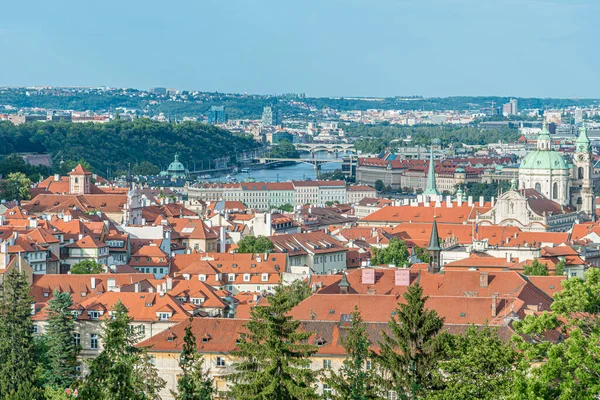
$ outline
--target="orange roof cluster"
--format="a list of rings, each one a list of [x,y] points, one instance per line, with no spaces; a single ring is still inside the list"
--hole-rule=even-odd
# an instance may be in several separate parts
[[[268,237],[273,243],[275,252],[286,253],[292,256],[312,253],[313,254],[324,254],[343,251],[347,251],[343,244],[329,235],[321,231],[279,235]]]
[[[375,222],[392,224],[396,224],[404,222],[411,223],[423,223],[432,224],[435,217],[438,224],[444,223],[457,224],[463,224],[475,220],[477,213],[482,214],[492,209],[491,203],[487,202],[481,207],[478,202],[474,202],[470,207],[467,202],[463,202],[460,206],[454,202],[452,207],[447,207],[445,201],[440,203],[440,207],[436,207],[435,201],[430,203],[428,208],[421,203],[417,207],[408,205],[383,207],[360,220],[366,223]]]

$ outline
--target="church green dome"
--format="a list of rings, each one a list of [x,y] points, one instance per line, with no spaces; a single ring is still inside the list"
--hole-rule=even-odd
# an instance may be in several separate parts
[[[519,169],[533,169],[556,170],[564,170],[569,168],[566,162],[560,153],[553,151],[536,150],[530,153],[522,160]]]
[[[175,154],[175,158],[174,160],[169,166],[167,170],[168,175],[172,177],[173,178],[185,178],[186,176],[186,170],[184,166],[178,159],[178,154]]]

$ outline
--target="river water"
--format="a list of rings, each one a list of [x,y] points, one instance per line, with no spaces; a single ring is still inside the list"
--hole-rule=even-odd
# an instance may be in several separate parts
[[[231,177],[239,182],[245,181],[248,179],[253,179],[259,182],[272,182],[296,180],[312,180],[316,179],[316,173],[313,165],[306,163],[298,163],[298,164],[268,169],[261,169],[251,170],[247,173],[240,172],[236,174],[232,174]],[[321,165],[321,172],[330,172],[341,168],[341,159],[345,154],[339,153],[337,160],[334,154],[323,152],[317,152],[315,158],[319,159],[330,159],[332,162]],[[218,182],[227,181],[226,177],[222,177],[217,179],[210,179]],[[307,156],[302,158],[310,158]]]

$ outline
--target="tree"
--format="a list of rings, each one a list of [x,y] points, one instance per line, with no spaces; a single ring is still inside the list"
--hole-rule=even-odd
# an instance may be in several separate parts
[[[6,181],[2,182],[0,189],[2,194],[2,198],[6,200],[29,200],[31,197],[29,191],[32,185],[31,181],[24,173],[20,172],[12,172],[14,173],[9,173]]]
[[[293,144],[287,139],[282,139],[276,145],[271,148],[270,156],[274,158],[300,158],[300,155]]]
[[[17,268],[12,268],[5,276],[4,282],[0,290],[0,398],[16,399],[20,398],[35,399],[41,397],[41,392],[37,387],[39,377],[36,370],[33,336],[33,325],[31,314],[33,299],[29,294],[29,287],[24,273],[20,272]]]
[[[71,266],[70,270],[71,274],[100,274],[105,272],[103,267],[94,260],[83,260]]]
[[[381,192],[385,189],[385,184],[381,179],[377,179],[379,180],[376,180],[374,186],[376,190],[376,191]]]
[[[46,372],[46,382],[50,385],[58,388],[65,389],[72,387],[77,375],[76,369],[78,365],[77,357],[80,349],[76,344],[73,337],[75,325],[74,319],[70,308],[73,304],[71,294],[67,292],[59,292],[55,290],[52,298],[48,303],[49,309],[48,313],[47,338],[47,356],[49,360],[49,367]]]
[[[82,386],[79,395],[83,399],[98,400],[121,399],[144,400],[158,398],[158,392],[164,386],[165,382],[157,376],[156,370],[147,356],[146,350],[135,346],[139,338],[130,327],[132,319],[128,314],[127,308],[119,301],[113,307],[111,319],[107,319],[104,324],[103,343],[104,350],[90,363],[89,374]]]
[[[549,274],[548,268],[546,264],[541,263],[536,259],[537,260],[533,260],[531,265],[524,265],[524,270],[523,274],[529,276],[548,276]]]
[[[272,207],[274,208],[284,212],[292,212],[294,211],[294,207],[292,204],[286,203],[288,204],[280,205],[282,206]]]
[[[518,334],[513,337],[514,342],[524,356],[521,372],[515,382],[511,399],[518,400],[541,399],[557,399],[561,400],[574,399],[592,400],[600,397],[600,348],[598,344],[600,333],[600,269],[590,268],[586,273],[585,280],[575,277],[563,281],[563,291],[555,294],[555,299],[551,306],[552,313],[546,312],[536,315],[527,315],[524,320],[513,324]]]
[[[556,276],[560,276],[564,275],[565,271],[565,262],[564,260],[560,260],[559,263],[556,264],[554,274]]]
[[[195,335],[191,331],[189,324],[185,329],[184,342],[179,364],[182,374],[178,377],[177,386],[177,392],[172,392],[173,397],[177,400],[211,400],[214,392],[213,382],[208,372],[203,372],[203,366],[204,362],[203,358],[197,351]]]
[[[264,253],[271,252],[274,247],[272,242],[268,238],[264,236],[260,236],[256,237],[252,235],[248,235],[241,239],[238,243],[238,253]]]
[[[429,253],[426,249],[421,247],[415,246],[413,249],[417,257],[421,262],[425,263],[429,263]]]
[[[448,335],[444,355],[444,360],[439,363],[440,372],[443,378],[444,388],[429,395],[427,399],[435,399],[492,400],[505,398],[510,392],[515,369],[519,361],[518,353],[511,346],[500,339],[497,334],[497,330],[486,326],[480,328],[473,326],[468,327],[464,334],[454,335]]]
[[[290,309],[294,307],[307,298],[311,295],[311,289],[307,281],[299,279],[295,279],[291,284],[287,286],[283,286],[281,290],[284,292],[289,302],[289,307]]]
[[[377,248],[373,248],[373,256],[371,259],[371,264],[374,265],[393,264],[397,266],[402,266],[406,264],[408,265],[410,256],[406,244],[400,239],[393,237],[386,248],[381,249]]]
[[[137,163],[133,166],[132,171],[131,171],[133,175],[144,175],[142,176],[158,175],[160,172],[160,168],[149,161],[143,161],[139,164]]]
[[[428,297],[423,295],[423,290],[418,283],[410,286],[403,296],[407,304],[399,304],[395,311],[396,315],[391,317],[388,324],[389,333],[383,332],[383,341],[379,343],[380,353],[372,355],[383,373],[381,384],[384,388],[395,391],[400,398],[409,399],[416,399],[429,392],[439,387],[438,362],[442,356],[441,347],[444,336],[439,334],[443,324],[443,318],[439,317],[436,311],[425,308],[425,303]]]
[[[339,372],[330,371],[328,377],[326,376],[325,380],[333,390],[332,396],[327,396],[334,400],[362,400],[379,399],[377,391],[375,369],[368,366],[370,354],[369,348],[371,344],[366,331],[366,327],[363,321],[357,306],[355,308],[351,315],[351,320],[350,327],[344,330],[348,333],[341,340],[347,355]]]
[[[256,306],[251,312],[251,318],[245,326],[246,332],[240,336],[238,349],[231,354],[241,360],[234,365],[235,371],[229,378],[233,383],[231,395],[236,399],[253,400],[284,400],[301,399],[305,400],[318,398],[312,386],[317,374],[310,369],[309,358],[317,352],[316,346],[306,343],[311,334],[299,331],[300,323],[288,315],[290,308],[290,300],[282,288],[278,287],[273,296],[269,298],[269,306]]]

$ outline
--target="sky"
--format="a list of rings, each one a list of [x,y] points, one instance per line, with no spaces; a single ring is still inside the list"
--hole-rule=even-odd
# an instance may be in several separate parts
[[[0,86],[104,86],[146,89],[157,86],[191,90],[262,94],[305,93],[309,96],[441,96],[486,95],[530,97],[600,97],[600,82],[598,78],[600,25],[594,20],[600,13],[600,0],[154,0],[84,0],[28,0],[4,2],[0,15]]]

